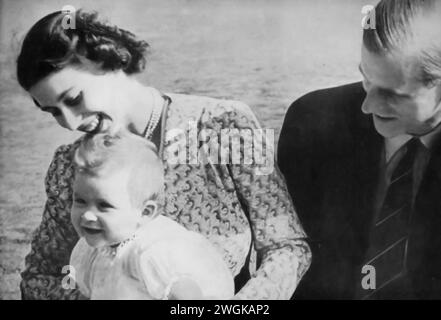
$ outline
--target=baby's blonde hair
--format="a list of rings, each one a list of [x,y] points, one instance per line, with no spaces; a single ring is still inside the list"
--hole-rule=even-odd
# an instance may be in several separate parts
[[[113,135],[105,134],[85,135],[74,155],[74,160],[75,174],[85,177],[90,177],[99,178],[103,176],[109,176],[123,170],[129,170],[128,186],[127,190],[131,199],[136,207],[143,209],[145,204],[149,200],[157,200],[158,196],[162,195],[164,183],[164,172],[162,163],[158,155],[157,150],[154,144],[144,138],[128,133],[118,133]]]

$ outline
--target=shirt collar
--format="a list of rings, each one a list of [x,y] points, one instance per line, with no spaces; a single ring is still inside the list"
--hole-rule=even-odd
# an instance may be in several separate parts
[[[406,143],[413,137],[409,135],[405,134],[401,135],[391,138],[385,138],[385,148],[386,162],[388,162],[397,151]],[[434,130],[423,136],[419,138],[422,143],[426,148],[430,150],[434,145],[436,141],[441,135],[441,125]]]

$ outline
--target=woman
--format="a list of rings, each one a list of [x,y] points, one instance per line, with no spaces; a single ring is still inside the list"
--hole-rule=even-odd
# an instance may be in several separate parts
[[[257,174],[259,167],[255,162],[251,164],[235,163],[231,160],[226,164],[219,164],[210,157],[194,161],[188,157],[192,145],[197,144],[199,150],[202,143],[190,133],[195,127],[202,138],[206,132],[214,132],[219,135],[222,129],[258,129],[259,125],[249,107],[239,102],[175,94],[163,94],[136,81],[132,76],[144,69],[147,43],[138,40],[130,32],[100,22],[96,15],[80,11],[75,13],[75,29],[65,28],[63,21],[66,13],[56,12],[44,17],[31,28],[24,41],[17,63],[18,81],[42,111],[49,112],[62,127],[91,134],[125,130],[150,140],[156,144],[165,167],[165,198],[162,203],[164,214],[191,230],[199,231],[218,247],[229,266],[237,281],[236,299],[289,299],[294,292],[296,285],[310,265],[310,250],[305,241],[305,235],[294,210],[283,180],[277,169],[266,175]],[[73,175],[72,158],[79,141],[59,147],[56,151],[46,177],[47,200],[41,224],[34,235],[31,252],[26,258],[26,268],[22,275],[21,289],[23,298],[34,299],[80,299],[79,291],[62,285],[71,252],[78,239],[70,220]],[[243,287],[240,281],[245,269],[251,270],[251,275]],[[241,159],[252,146],[240,147]]]

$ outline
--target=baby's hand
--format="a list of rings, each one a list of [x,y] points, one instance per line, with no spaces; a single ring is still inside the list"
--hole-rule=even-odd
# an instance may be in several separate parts
[[[177,281],[173,283],[168,296],[169,300],[203,300],[204,298],[201,290],[194,280],[187,278],[182,278]]]

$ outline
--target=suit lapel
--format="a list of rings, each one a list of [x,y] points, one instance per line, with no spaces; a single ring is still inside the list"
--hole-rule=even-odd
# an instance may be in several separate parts
[[[432,152],[432,154],[426,169],[419,189],[417,194],[415,207],[418,215],[426,216],[430,211],[432,215],[431,217],[427,216],[427,219],[432,219],[441,220],[441,212],[438,212],[438,208],[441,208],[441,139],[435,146]]]
[[[417,194],[416,201],[416,210],[424,211],[425,212],[429,210],[432,211],[434,208],[441,207],[441,140],[439,140],[435,146],[433,150],[428,164],[423,176],[423,179]]]
[[[436,145],[432,154],[431,159],[429,162],[427,172],[429,172],[433,173],[439,184],[441,184],[441,141],[439,141]]]

